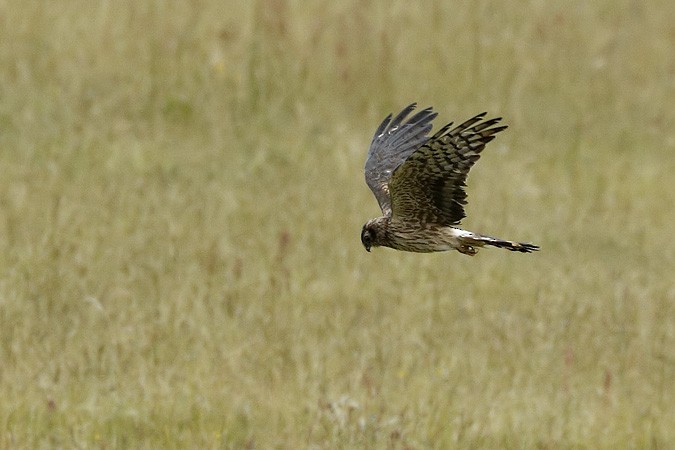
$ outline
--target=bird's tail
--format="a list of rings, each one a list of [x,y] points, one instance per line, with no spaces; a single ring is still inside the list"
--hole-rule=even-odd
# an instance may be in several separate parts
[[[495,238],[490,236],[480,235],[474,235],[473,239],[474,239],[478,242],[474,245],[480,246],[487,245],[519,252],[528,253],[539,250],[539,246],[529,243],[522,243]]]

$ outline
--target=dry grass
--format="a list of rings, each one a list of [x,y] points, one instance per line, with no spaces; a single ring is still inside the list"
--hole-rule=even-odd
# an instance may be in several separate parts
[[[669,2],[604,2],[569,4],[497,2],[301,2],[281,0],[246,2],[22,2],[9,0],[0,5],[0,448],[541,448],[670,448],[675,446],[675,246],[672,236],[675,219],[675,101],[674,6]],[[366,255],[357,237],[362,223],[379,212],[360,171],[374,129],[385,114],[415,100],[440,110],[440,121],[465,118],[484,109],[503,116],[511,128],[490,146],[469,179],[468,229],[541,244],[541,253],[525,255],[486,249],[473,259],[459,254],[417,255],[381,250]]]

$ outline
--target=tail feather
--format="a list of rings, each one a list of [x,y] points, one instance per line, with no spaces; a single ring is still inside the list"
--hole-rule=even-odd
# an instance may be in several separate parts
[[[539,251],[540,247],[531,243],[522,243],[504,240],[488,236],[479,235],[475,238],[480,244],[478,245],[488,245],[500,248],[504,248],[513,251],[528,253],[535,251]]]

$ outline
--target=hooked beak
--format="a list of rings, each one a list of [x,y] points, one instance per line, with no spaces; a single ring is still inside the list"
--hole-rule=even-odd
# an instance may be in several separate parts
[[[366,251],[369,252],[371,251],[371,246],[369,245],[367,246],[365,246]]]

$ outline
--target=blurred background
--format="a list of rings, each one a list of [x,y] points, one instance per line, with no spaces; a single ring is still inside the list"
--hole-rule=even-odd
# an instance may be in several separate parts
[[[312,1],[11,1],[0,3],[0,448],[590,448],[670,448],[675,446],[675,242],[672,237],[675,220],[675,3],[663,1],[530,2],[462,1]],[[363,222],[381,212],[362,178],[366,151],[380,120],[414,101],[438,110],[437,127],[487,111],[510,125],[485,151],[469,177],[466,229],[538,245],[542,251],[528,256],[487,248],[471,259],[456,252],[418,256],[380,248],[366,254],[358,238]]]

